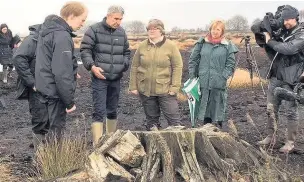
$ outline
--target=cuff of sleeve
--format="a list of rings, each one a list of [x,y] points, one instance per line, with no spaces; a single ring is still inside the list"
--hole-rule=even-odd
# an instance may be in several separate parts
[[[278,41],[270,40],[269,40],[267,44],[269,46],[272,48],[279,43],[276,42]]]
[[[171,92],[178,93],[179,89],[176,87],[170,86],[169,91]]]
[[[75,102],[73,101],[68,105],[66,107],[68,110],[72,108],[75,104]]]

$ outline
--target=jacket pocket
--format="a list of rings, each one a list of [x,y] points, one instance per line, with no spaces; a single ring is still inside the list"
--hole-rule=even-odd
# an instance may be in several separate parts
[[[171,78],[160,78],[156,79],[156,84],[155,93],[158,94],[167,94],[169,92],[169,88],[171,80]]]
[[[279,80],[281,80],[291,85],[292,85],[298,82],[299,80],[300,75],[303,73],[303,63],[299,63],[288,67],[284,67],[280,69],[279,70],[278,76],[277,76]]]
[[[227,85],[227,80],[222,74],[218,73],[216,74],[215,74],[211,76],[210,75],[209,87],[217,89],[225,89]]]
[[[145,90],[145,80],[146,78],[144,74],[137,74],[137,88],[139,92],[143,93]]]

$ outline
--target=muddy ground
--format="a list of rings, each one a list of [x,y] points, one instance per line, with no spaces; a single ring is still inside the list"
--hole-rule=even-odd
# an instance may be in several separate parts
[[[15,93],[16,73],[13,73],[13,78],[9,79],[9,84],[4,85],[0,80],[0,92],[1,98],[6,102],[6,108],[0,107],[0,165],[4,166],[9,168],[6,178],[0,176],[0,181],[25,181],[25,179],[30,173],[31,162],[33,149],[30,146],[32,137],[31,133],[30,116],[28,110],[28,101],[15,101]],[[249,88],[229,90],[228,118],[235,121],[240,137],[253,145],[257,147],[256,142],[266,135],[266,97],[259,87],[253,89]],[[92,109],[92,103],[89,73],[80,64],[79,73],[82,77],[78,81],[78,86],[76,94],[77,111],[68,116],[67,126],[70,130],[79,129],[87,133],[90,138],[90,121]],[[138,98],[128,95],[127,92],[129,77],[129,73],[126,73],[121,83],[122,87],[118,112],[119,114],[119,123],[118,127],[121,129],[138,130],[144,129],[143,124],[145,116]],[[304,155],[297,151],[287,155],[278,153],[278,148],[283,145],[287,122],[283,114],[279,123],[279,137],[278,142],[273,151],[273,155],[282,159],[281,167],[284,169],[291,169],[296,174],[304,174]],[[268,61],[263,50],[254,46],[256,59],[262,74],[264,77],[270,61]],[[301,115],[299,131],[296,146],[299,150],[304,150],[304,130],[303,115]],[[190,127],[189,109],[187,103],[180,103],[180,110],[183,124]],[[190,51],[181,51],[185,63],[183,81],[187,80],[187,62],[190,55]],[[237,67],[246,68],[245,53],[243,48],[238,55],[240,61]],[[248,111],[251,115],[257,127],[256,128],[246,122],[245,116]],[[166,127],[166,122],[162,117],[162,126]],[[284,106],[280,111],[284,114]],[[228,129],[225,124],[224,129]]]

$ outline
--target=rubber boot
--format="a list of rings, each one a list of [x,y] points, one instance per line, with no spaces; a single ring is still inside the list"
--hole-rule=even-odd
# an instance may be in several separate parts
[[[95,147],[98,143],[103,134],[103,123],[101,122],[93,122],[91,126],[92,131],[93,143],[93,147]]]
[[[298,123],[296,122],[292,122],[292,121],[287,124],[288,128],[288,132],[287,139],[284,146],[282,148],[281,147],[279,151],[283,153],[288,153],[292,150],[294,149],[294,145],[296,138],[296,136],[298,128]]]
[[[7,83],[7,79],[8,71],[9,70],[5,69],[3,71],[3,83]]]
[[[106,122],[106,134],[108,134],[116,131],[117,129],[117,119],[108,119],[107,117]]]
[[[267,137],[257,143],[259,145],[264,145],[275,144],[276,140],[276,133],[277,127],[278,115],[274,108],[273,104],[269,103],[267,105],[267,113],[268,117],[267,124],[267,133],[268,133]]]

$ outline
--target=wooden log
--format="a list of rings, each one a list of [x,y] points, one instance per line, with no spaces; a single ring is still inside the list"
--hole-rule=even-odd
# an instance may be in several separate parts
[[[94,152],[89,156],[90,161],[90,165],[89,168],[88,173],[91,179],[102,182],[105,181],[120,181],[118,180],[125,181],[132,181],[136,178],[132,175],[122,167],[110,158]]]
[[[133,167],[138,167],[141,165],[143,157],[146,155],[144,148],[141,144],[139,140],[129,131],[128,130],[125,134],[114,143],[118,143],[106,152],[108,154],[121,164],[128,165],[126,166]],[[121,131],[116,131],[119,132]]]

